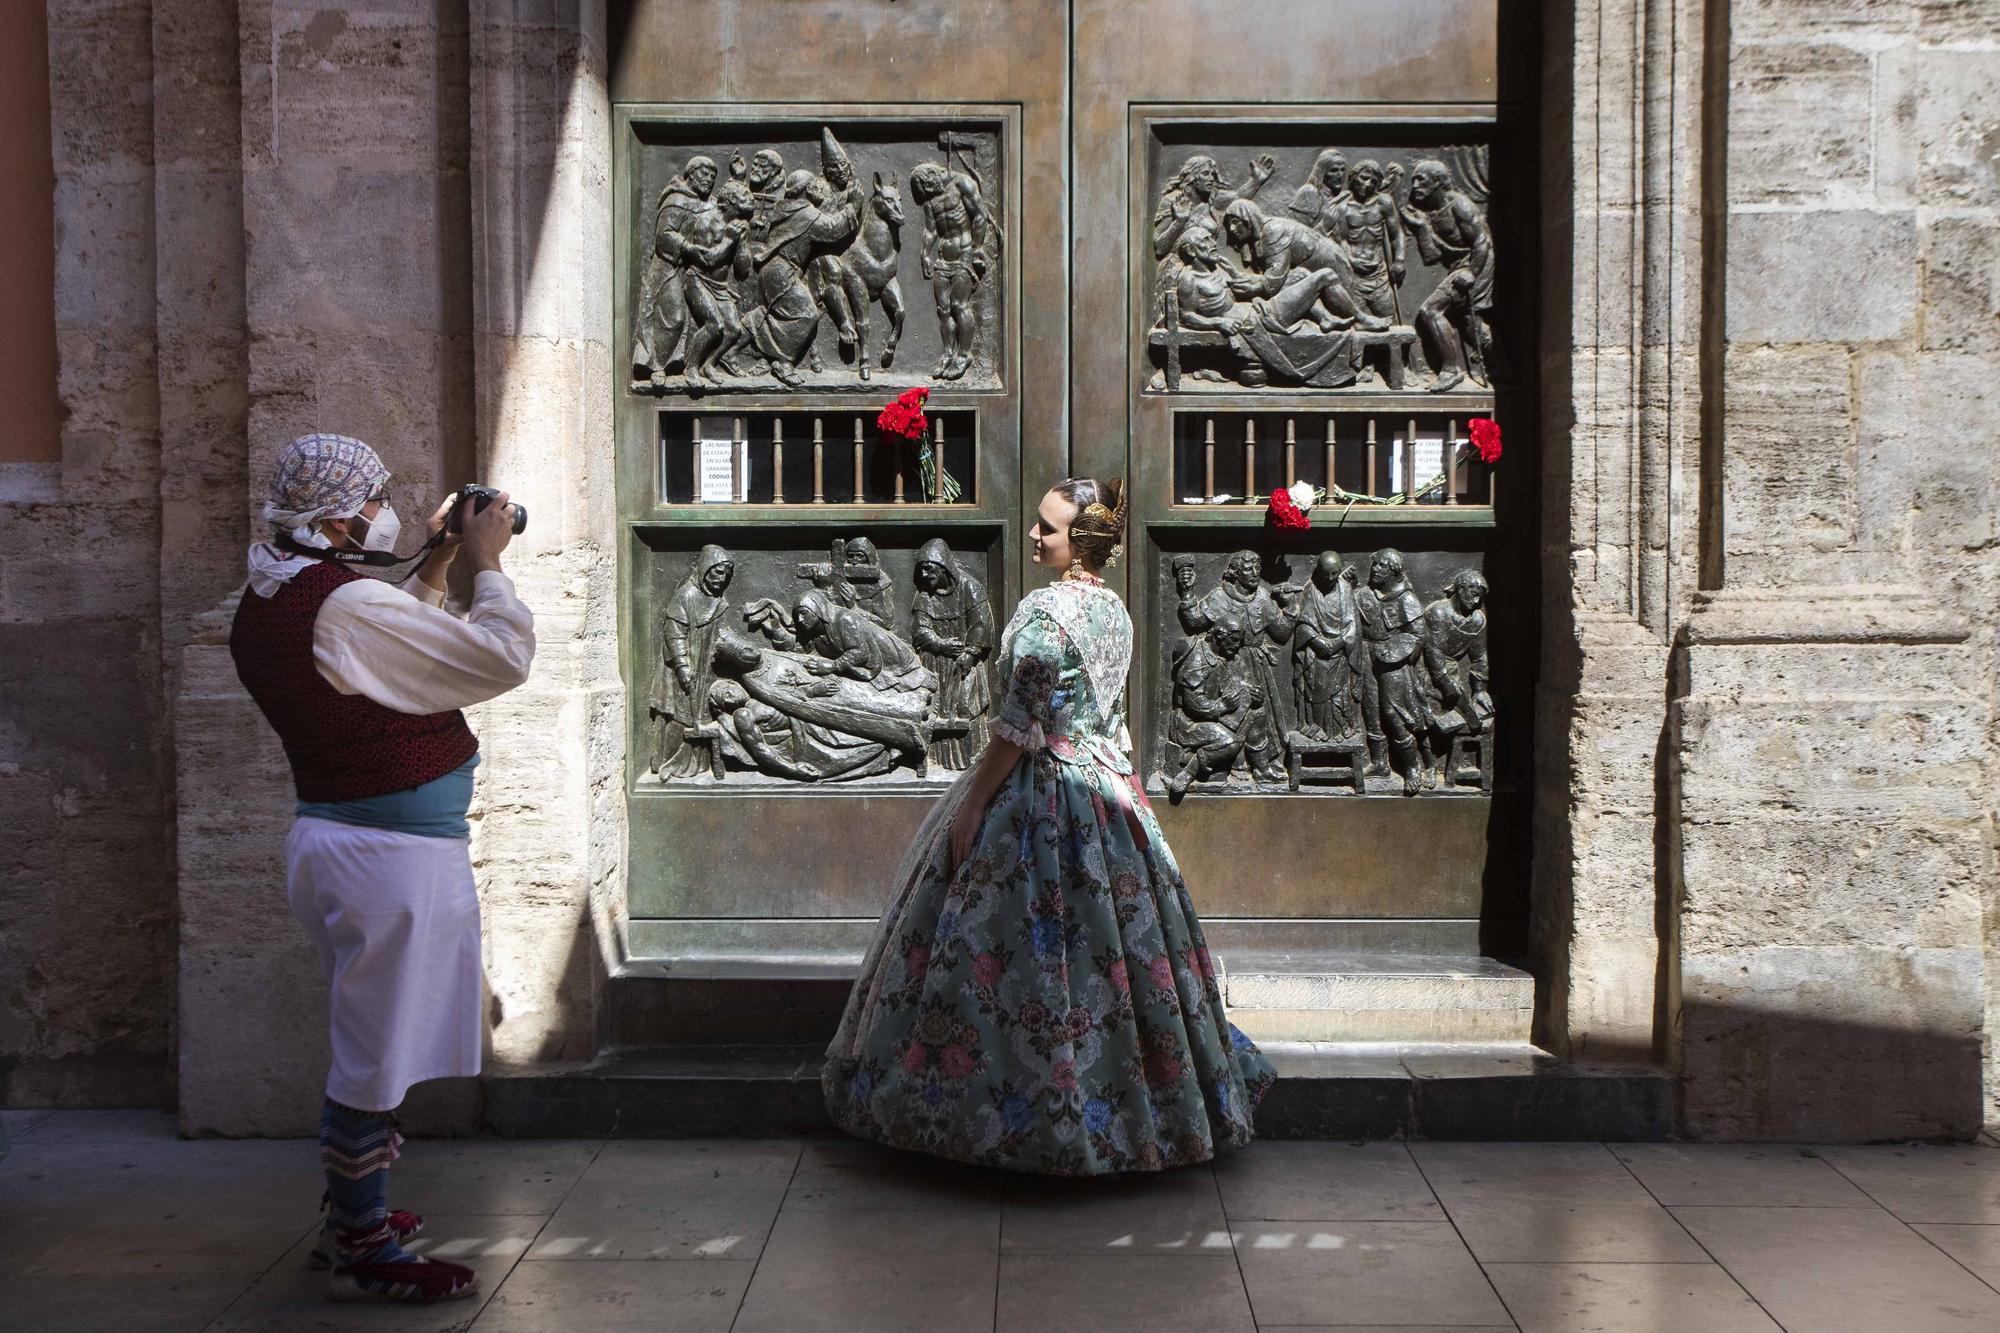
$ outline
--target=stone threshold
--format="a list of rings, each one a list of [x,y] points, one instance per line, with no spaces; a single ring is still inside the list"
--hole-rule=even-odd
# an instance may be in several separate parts
[[[1677,1082],[1668,1071],[1652,1067],[1589,1065],[1561,1061],[1526,1043],[1349,1043],[1293,1042],[1266,1046],[1280,1077],[1256,1116],[1259,1135],[1274,1139],[1325,1140],[1392,1139],[1665,1141],[1675,1136]],[[504,1137],[757,1138],[834,1132],[821,1101],[819,1074],[824,1048],[817,1044],[689,1046],[618,1050],[585,1064],[490,1069],[483,1082],[486,1129]]]

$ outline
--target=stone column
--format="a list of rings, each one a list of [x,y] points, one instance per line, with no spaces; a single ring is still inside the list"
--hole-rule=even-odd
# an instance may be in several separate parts
[[[55,230],[54,301],[62,423],[60,463],[0,495],[0,774],[0,796],[10,820],[0,877],[0,1102],[9,1105],[157,1105],[167,1096],[172,937],[171,764],[160,668],[160,398],[154,300],[154,128],[152,112],[152,6],[148,0],[52,0],[47,8]]]
[[[1661,821],[1672,824],[1663,779],[1670,652],[1694,585],[1690,490],[1699,417],[1701,103],[1703,6],[1700,0],[1581,0],[1549,9],[1545,37],[1550,72],[1543,115],[1545,275],[1544,606],[1543,670],[1537,705],[1537,813],[1533,934],[1540,993],[1537,1040],[1572,1059],[1650,1061],[1666,1057],[1672,998],[1672,922],[1661,897],[1668,879]]]
[[[1994,912],[1991,776],[1995,544],[1993,251],[2000,196],[1991,160],[2000,54],[1990,24],[1962,6],[1733,5],[1728,48],[1726,214],[1726,301],[1715,360],[1720,398],[1720,524],[1706,534],[1721,587],[1701,599],[1686,627],[1685,697],[1679,706],[1680,924],[1687,1132],[1698,1137],[1835,1140],[1968,1135],[1981,1124],[1981,1048],[1992,998],[1982,962],[1982,913]]]
[[[466,196],[467,40],[462,3],[311,4],[285,0],[242,0],[238,6],[244,310],[249,342],[246,466],[233,493],[254,516],[274,453],[293,435],[316,429],[355,435],[375,445],[395,474],[396,501],[416,541],[429,506],[472,465],[469,227]],[[316,1125],[325,1047],[324,986],[317,963],[288,917],[280,855],[291,807],[290,783],[275,739],[235,680],[226,647],[230,603],[203,617],[184,654],[178,705],[181,880],[180,1092],[182,1128],[191,1133],[302,1134]],[[433,1127],[476,1123],[464,1089],[443,1089],[417,1105]]]
[[[538,654],[530,683],[474,712],[485,750],[474,847],[484,902],[494,1061],[536,1063],[588,1058],[595,1050],[597,989],[622,949],[624,822],[624,700],[617,645],[617,541],[612,438],[611,140],[602,6],[475,0],[471,17],[471,163],[479,464],[482,476],[530,506],[531,526],[508,550],[509,570],[536,618]]]

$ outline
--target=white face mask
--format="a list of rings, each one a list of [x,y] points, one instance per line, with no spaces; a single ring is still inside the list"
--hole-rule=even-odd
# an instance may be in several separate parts
[[[377,515],[371,520],[360,514],[355,515],[350,521],[350,531],[356,523],[361,529],[359,544],[363,550],[393,552],[397,540],[400,534],[400,519],[392,507],[385,503],[379,506]]]

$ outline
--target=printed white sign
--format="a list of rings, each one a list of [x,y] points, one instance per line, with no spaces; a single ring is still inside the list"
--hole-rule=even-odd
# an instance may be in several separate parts
[[[1430,482],[1441,477],[1445,470],[1446,444],[1441,430],[1438,436],[1427,438],[1420,431],[1415,438],[1413,476],[1404,476],[1406,451],[1403,437],[1397,436],[1391,455],[1391,493],[1401,493],[1411,486]]]
[[[700,438],[696,442],[696,502],[701,503],[742,503],[747,501],[748,486],[747,445],[743,442],[727,439]]]

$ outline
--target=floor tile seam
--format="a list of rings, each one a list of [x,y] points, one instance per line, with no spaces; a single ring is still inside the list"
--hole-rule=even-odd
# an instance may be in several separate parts
[[[1748,1284],[1715,1254],[1680,1218],[1671,1206],[1659,1201],[1658,1195],[1640,1178],[1636,1171],[1606,1144],[1607,1152],[1618,1165],[1668,1216],[1673,1222],[1728,1278],[1759,1311],[1776,1327],[1783,1330],[1784,1326],[1775,1313],[1769,1308],[1749,1289]]]
[[[1249,1312],[1253,1329],[1262,1329],[1243,1268],[1241,1251],[1237,1241],[1236,1225],[1230,1215],[1228,1203],[1211,1163],[1208,1168],[1209,1179],[1215,1191],[1218,1207],[1222,1216],[1224,1231],[1230,1242],[1230,1256],[1233,1260],[1244,1302],[1244,1308]]]
[[[771,1215],[771,1224],[765,1235],[764,1243],[760,1246],[731,1317],[729,1327],[732,1333],[739,1322],[764,1260],[771,1252],[779,1223],[802,1168],[807,1142],[794,1139],[796,1150],[792,1172],[779,1196],[778,1205]]]
[[[1479,1262],[1488,1267],[1551,1267],[1584,1266],[1665,1267],[1713,1268],[1728,1272],[1726,1268],[1714,1258],[1702,1259],[1649,1259],[1643,1260],[1621,1259],[1562,1259],[1530,1260],[1524,1259],[1484,1260]]]
[[[1466,1255],[1474,1264],[1498,1304],[1518,1331],[1520,1325],[1519,1318],[1500,1291],[1491,1274],[1473,1250],[1458,1223],[1435,1186],[1417,1155],[1405,1141],[1403,1148],[1412,1165],[1441,1209]]]
[[[477,1309],[466,1325],[469,1330],[483,1317],[506,1283],[526,1260],[563,1206],[574,1193],[584,1177],[601,1156],[612,1139],[606,1138],[580,1141],[594,1144],[590,1157],[552,1208],[541,1214],[541,1222],[495,1282],[487,1283],[485,1274],[479,1275],[482,1292]],[[533,1216],[537,1214],[486,1214],[506,1217]],[[566,1143],[580,1140],[559,1140]]]
[[[1989,1280],[1943,1247],[1935,1240],[1916,1228],[1921,1225],[1939,1226],[1956,1225],[1987,1225],[1981,1224],[1936,1223],[1914,1224],[1897,1217],[1896,1221],[1971,1276],[1975,1280],[2000,1296],[2000,1286]]]
[[[297,1245],[319,1227],[317,1220],[312,1227],[286,1244],[279,1254],[263,1269],[251,1277],[245,1285],[234,1293],[208,1321],[201,1326],[203,1330],[212,1328],[225,1317],[228,1311],[253,1289],[272,1275],[297,1246]]]

